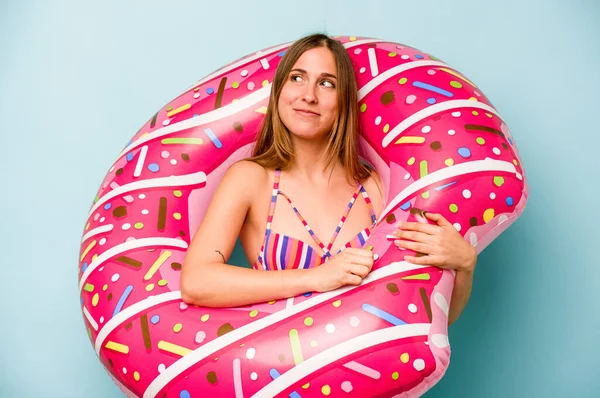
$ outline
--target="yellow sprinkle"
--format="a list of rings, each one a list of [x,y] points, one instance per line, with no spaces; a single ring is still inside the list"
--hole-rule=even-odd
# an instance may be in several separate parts
[[[383,127],[383,132],[386,133],[389,131],[389,124],[385,124],[384,129]]]
[[[449,69],[445,68],[440,68],[440,70],[459,78],[465,81],[475,87],[477,87],[473,83],[463,76]]]
[[[144,224],[140,222],[136,222],[138,223],[134,224],[134,228],[139,230],[143,228],[144,226]]]
[[[173,216],[176,220],[180,220],[182,217],[181,213],[175,212],[174,214],[173,212]]]
[[[167,250],[162,253],[150,268],[147,272],[144,277],[144,280],[147,281],[151,279],[157,271],[172,254],[172,252]]]
[[[262,86],[265,87],[269,84],[269,82],[266,78],[262,83]]]
[[[304,320],[304,324],[307,326],[312,326],[314,322],[313,318],[311,317],[306,317]]]
[[[494,209],[490,208],[484,211],[483,218],[485,222],[486,223],[487,223],[494,218],[495,213]]]
[[[401,362],[407,364],[410,358],[410,357],[408,353],[405,353],[401,354],[400,358]]]
[[[178,190],[174,190],[176,191],[173,191],[174,196],[177,197],[181,197],[182,195],[182,191]]]
[[[204,314],[203,316],[202,314],[201,321],[204,322],[205,322],[209,320],[210,316],[209,314]]]
[[[302,386],[303,389],[307,389],[310,385],[310,383],[307,383]]]
[[[108,284],[104,284],[106,285],[103,285],[102,290],[105,291],[108,289]]]
[[[402,136],[394,143],[397,144],[420,144],[425,142],[425,138],[424,137],[414,136]]]
[[[97,241],[95,240],[89,244],[82,254],[80,258],[80,261],[82,261],[92,248],[96,245]]]
[[[98,256],[98,254],[94,254],[91,259],[93,261],[91,262],[95,261]]]
[[[324,385],[321,389],[322,394],[326,396],[330,395],[331,391],[331,389],[329,385]]]
[[[413,165],[415,162],[415,157],[412,157],[408,159],[407,164],[409,165]]]
[[[129,347],[125,345],[111,341],[108,341],[105,346],[105,348],[115,351],[125,354],[129,354]]]
[[[400,279],[405,280],[430,280],[430,274],[426,273],[422,274],[420,274],[403,277]]]
[[[172,111],[167,113],[167,117],[170,117],[175,115],[181,112],[191,108],[191,104],[186,104],[182,106],[173,110]]]
[[[232,103],[234,103],[240,100],[236,98],[234,99],[232,99]]]
[[[350,36],[349,39],[351,41],[356,41],[356,36]]]
[[[494,117],[493,116],[492,114],[486,112],[485,115],[489,117],[490,118]]]
[[[92,299],[92,304],[94,307],[97,306],[97,305],[99,301],[99,293],[95,293]]]
[[[430,195],[428,191],[427,191],[425,192],[424,192],[421,194],[422,198],[426,199],[429,198],[429,194]]]
[[[162,280],[159,280],[157,284],[162,287],[167,285],[168,283],[169,282],[165,279],[160,279]]]
[[[188,349],[184,347],[180,346],[179,346],[162,340],[158,342],[158,348],[162,350],[182,356],[189,354],[192,350]]]
[[[518,164],[518,163],[516,159],[513,159],[513,163],[516,167]]]
[[[86,232],[88,230],[91,224],[92,223],[88,222],[85,228]]]
[[[153,290],[155,286],[153,283],[149,283],[151,284],[146,285],[145,290],[149,292]]]
[[[340,307],[341,305],[341,300],[337,300],[331,304],[335,307]]]
[[[445,162],[446,166],[450,166],[454,165],[454,160],[451,158],[449,158],[445,160]]]
[[[478,101],[478,99],[474,97],[470,97],[469,100],[474,101]]]
[[[262,107],[261,107],[255,110],[257,112],[262,114],[266,114],[267,110],[267,108],[268,107],[264,106]]]
[[[139,372],[135,371],[133,375],[134,379],[137,381],[141,380],[140,379],[140,375]]]
[[[256,310],[252,310],[249,314],[250,317],[253,318],[257,316],[258,315],[258,311]]]
[[[273,301],[269,301],[268,304],[271,305],[275,304],[276,302],[276,300],[271,300]]]
[[[478,111],[472,111],[472,113],[474,116],[478,116],[479,112],[478,114]]]
[[[178,323],[173,326],[173,331],[176,333],[180,332],[182,329],[182,324],[180,323]]]
[[[310,344],[312,346],[310,347],[315,347],[317,346],[317,342],[314,340],[312,340]]]

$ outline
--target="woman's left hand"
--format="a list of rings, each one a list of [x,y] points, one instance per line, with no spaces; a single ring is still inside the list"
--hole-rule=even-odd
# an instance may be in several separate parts
[[[477,261],[477,254],[475,250],[441,214],[427,212],[424,216],[438,224],[435,225],[417,222],[407,222],[399,223],[394,234],[397,238],[394,242],[399,248],[409,249],[422,254],[421,256],[405,256],[404,259],[408,262],[421,265],[430,265],[445,269],[452,269],[459,271],[473,272]]]

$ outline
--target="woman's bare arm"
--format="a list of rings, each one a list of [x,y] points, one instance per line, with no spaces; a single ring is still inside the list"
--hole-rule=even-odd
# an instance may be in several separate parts
[[[290,297],[312,291],[311,281],[307,270],[290,270],[265,272],[230,265],[226,263],[231,255],[242,226],[249,210],[252,197],[258,195],[257,188],[264,185],[260,182],[268,176],[260,166],[248,161],[241,161],[231,166],[224,175],[214,194],[205,216],[188,249],[182,269],[181,280],[181,293],[183,301],[189,304],[210,307],[233,307]]]

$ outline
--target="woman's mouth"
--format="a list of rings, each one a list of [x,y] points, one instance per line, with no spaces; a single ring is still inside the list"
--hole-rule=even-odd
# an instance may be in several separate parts
[[[297,113],[304,116],[308,116],[312,117],[319,116],[319,114],[315,112],[309,110],[301,109],[294,109]]]

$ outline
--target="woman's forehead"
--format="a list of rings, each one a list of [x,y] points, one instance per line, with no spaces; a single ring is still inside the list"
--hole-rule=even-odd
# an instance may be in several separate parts
[[[336,66],[333,54],[326,47],[318,47],[306,51],[301,55],[292,68],[301,70],[309,74],[322,74],[324,73],[336,76]]]

